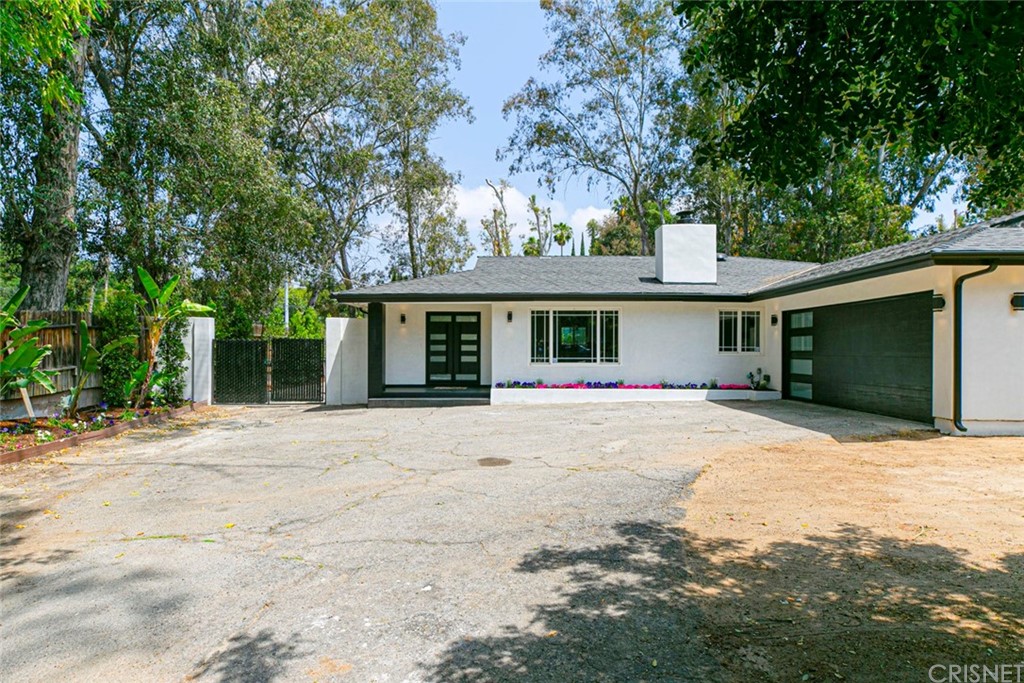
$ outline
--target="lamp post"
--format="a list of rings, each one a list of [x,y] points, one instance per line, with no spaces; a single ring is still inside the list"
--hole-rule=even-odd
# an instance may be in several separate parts
[[[290,275],[286,275],[286,278],[284,286],[284,327],[286,336],[290,336],[290,330],[289,285]]]

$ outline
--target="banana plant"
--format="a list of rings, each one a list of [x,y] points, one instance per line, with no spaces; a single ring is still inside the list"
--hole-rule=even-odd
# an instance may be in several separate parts
[[[168,322],[183,315],[210,313],[214,311],[212,307],[192,302],[186,299],[172,305],[171,301],[173,293],[180,280],[180,276],[174,276],[161,288],[144,268],[138,267],[137,272],[145,293],[145,298],[142,303],[143,315],[148,333],[148,339],[145,345],[145,371],[135,405],[136,410],[142,407],[152,385],[157,358],[157,352],[164,329]]]
[[[0,396],[15,387],[23,389],[34,383],[38,383],[49,391],[55,390],[52,378],[56,375],[56,371],[44,370],[39,367],[43,359],[51,353],[51,345],[39,345],[38,333],[49,324],[47,320],[32,320],[20,325],[15,313],[28,292],[28,287],[23,285],[0,309],[0,370]]]
[[[141,386],[146,379],[148,368],[148,362],[145,360],[140,360],[137,365],[123,385],[122,391],[124,396],[130,399]],[[159,369],[156,369],[152,374],[150,381],[150,387],[159,386],[162,381],[167,378],[167,374]]]
[[[97,349],[91,342],[88,332],[88,327],[86,321],[79,321],[80,349],[80,361],[78,382],[72,391],[67,414],[72,418],[77,418],[78,404],[89,375],[99,372],[103,359],[112,352],[137,340],[135,335],[122,337],[107,343],[101,349]]]

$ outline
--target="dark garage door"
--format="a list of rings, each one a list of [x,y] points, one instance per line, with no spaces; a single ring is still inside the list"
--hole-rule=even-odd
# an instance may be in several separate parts
[[[925,422],[932,422],[932,291],[917,294],[788,312],[784,312],[784,397]]]

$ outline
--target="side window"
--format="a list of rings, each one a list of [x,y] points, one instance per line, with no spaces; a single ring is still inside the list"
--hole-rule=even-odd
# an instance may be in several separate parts
[[[530,362],[535,364],[542,363],[619,363],[619,312],[615,310],[564,310],[556,311],[534,309],[531,313]]]
[[[719,311],[719,353],[759,353],[761,349],[761,313],[757,311]]]
[[[546,363],[550,362],[549,342],[550,338],[549,329],[549,311],[532,311],[531,316],[531,363]]]
[[[719,314],[719,352],[735,352],[738,350],[737,343],[738,313],[734,311],[721,311]]]
[[[619,340],[618,336],[619,326],[619,316],[618,311],[601,311],[601,327],[600,331],[601,337],[601,348],[600,361],[608,363],[617,363],[619,360]]]
[[[741,334],[741,352],[760,352],[760,328],[761,316],[760,312],[742,311]]]

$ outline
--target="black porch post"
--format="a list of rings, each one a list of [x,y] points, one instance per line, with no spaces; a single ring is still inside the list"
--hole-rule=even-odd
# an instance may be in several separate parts
[[[367,312],[368,322],[367,342],[368,360],[367,364],[368,372],[368,399],[381,398],[384,394],[385,362],[384,354],[385,350],[385,329],[384,304],[377,302],[369,303]]]

